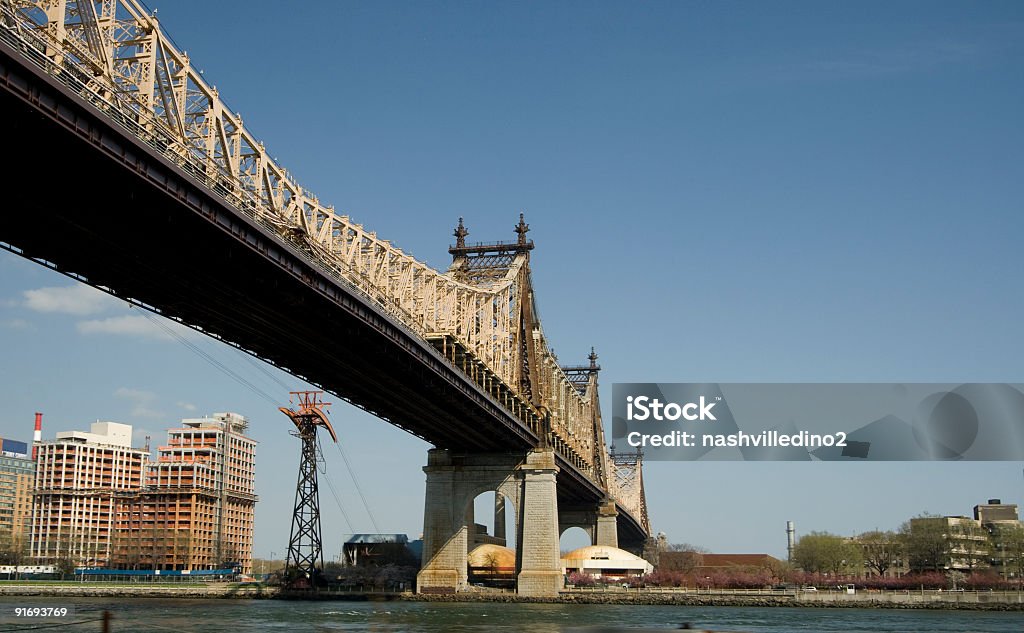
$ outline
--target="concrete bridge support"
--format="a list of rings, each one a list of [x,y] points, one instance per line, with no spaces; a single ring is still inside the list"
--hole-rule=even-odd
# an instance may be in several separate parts
[[[504,541],[506,540],[506,501],[503,495],[496,491],[494,501],[494,532],[493,536]],[[504,545],[508,545],[505,541]]]
[[[599,506],[596,515],[596,525],[594,541],[595,545],[618,548],[617,521],[618,513],[614,502],[608,501]]]
[[[477,495],[491,490],[510,500],[515,520],[517,551],[517,590],[522,595],[556,595],[563,585],[560,562],[555,457],[552,450],[534,450],[524,456],[512,454],[459,454],[440,449],[431,449],[428,454],[424,523],[423,566],[417,578],[418,591],[422,593],[449,593],[465,589],[468,584],[467,556],[473,523],[472,504]]]
[[[559,532],[557,502],[556,477],[558,471],[553,450],[530,452],[519,470],[522,481],[523,499],[517,517],[517,561],[518,565],[517,592],[522,595],[533,596],[556,596],[563,587],[563,579],[559,546]]]
[[[618,514],[614,501],[605,501],[595,507],[580,508],[580,507],[562,509],[559,514],[559,530],[560,534],[573,527],[578,527],[584,530],[590,538],[591,545],[599,545],[619,548],[618,542],[617,523]]]

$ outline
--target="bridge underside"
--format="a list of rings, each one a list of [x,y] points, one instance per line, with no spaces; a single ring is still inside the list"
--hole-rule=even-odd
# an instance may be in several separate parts
[[[294,247],[286,244],[258,223],[234,209],[159,154],[99,116],[41,70],[24,66],[5,44],[0,44],[0,108],[7,122],[4,219],[0,223],[0,240],[21,254],[137,302],[232,343],[342,397],[434,445],[460,452],[523,452],[537,445],[537,438],[484,391],[445,362],[433,348],[375,309],[370,301],[321,272]],[[603,492],[571,465],[559,460],[558,503],[567,506],[593,504]],[[634,517],[619,511],[619,541],[625,547],[638,550],[646,534]]]

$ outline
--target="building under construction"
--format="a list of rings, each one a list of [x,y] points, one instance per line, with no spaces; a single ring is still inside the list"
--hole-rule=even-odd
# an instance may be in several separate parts
[[[234,413],[217,413],[209,417],[183,420],[180,427],[169,430],[167,445],[159,447],[156,461],[149,461],[149,448],[132,448],[132,426],[111,422],[96,422],[89,433],[77,431],[57,433],[55,440],[35,443],[38,452],[32,518],[31,555],[41,562],[54,563],[65,561],[77,567],[172,570],[236,569],[251,572],[255,496],[254,492],[255,440],[245,436],[246,418]]]
[[[34,449],[37,453],[33,503],[30,553],[39,563],[54,563],[64,561],[83,566],[106,566],[110,557],[110,548],[120,496],[140,490],[148,452],[131,446],[132,426],[111,422],[95,422],[89,432],[73,431],[57,433],[55,440],[35,443]]]
[[[245,418],[235,413],[217,413],[210,417],[183,420],[181,427],[169,430],[167,445],[160,446],[157,459],[148,469],[145,488],[119,499],[111,567],[129,569],[190,570],[236,568],[245,573],[251,572],[254,514],[255,440],[244,435],[247,425]]]

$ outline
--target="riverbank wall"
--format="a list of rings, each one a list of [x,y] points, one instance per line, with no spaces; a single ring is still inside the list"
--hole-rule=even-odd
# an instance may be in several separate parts
[[[525,598],[512,593],[463,593],[451,595],[411,595],[402,599],[425,601],[458,601],[531,602],[587,604],[773,607],[936,609],[993,610],[1024,611],[1024,593],[1010,592],[889,592],[849,594],[841,593],[734,593],[725,592],[703,593],[680,591],[647,590],[639,590],[582,592],[568,591],[555,598]]]
[[[0,584],[0,597],[16,596],[67,599],[79,597],[239,599],[303,599],[364,601],[479,602],[650,605],[769,607],[1000,610],[1024,611],[1024,592],[938,592],[934,591],[837,593],[833,592],[792,592],[782,593],[726,592],[705,593],[679,590],[634,589],[615,591],[565,591],[556,597],[524,597],[511,592],[475,591],[453,594],[428,594],[373,592],[320,592],[313,595],[302,592],[288,592],[276,587],[230,584],[188,585],[107,585],[99,583],[69,583],[60,585]]]
[[[161,585],[108,585],[101,583],[69,583],[60,585],[50,584],[41,585],[31,584],[0,584],[0,597],[12,596],[58,598],[95,597],[143,598],[181,598],[214,599],[227,598],[260,599],[277,597],[278,588],[255,585],[235,585],[211,583],[207,585],[177,585],[173,584]]]

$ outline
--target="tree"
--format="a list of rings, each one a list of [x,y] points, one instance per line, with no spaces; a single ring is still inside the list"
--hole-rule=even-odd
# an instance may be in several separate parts
[[[778,581],[784,581],[789,579],[793,573],[793,565],[787,561],[779,561],[774,559],[767,562],[764,568],[765,568],[770,575],[773,582]]]
[[[993,527],[992,537],[994,554],[999,563],[1003,568],[1003,575],[1007,578],[1011,575],[1015,576],[1019,584],[1024,575],[1024,526],[1017,524],[997,525]]]
[[[955,570],[950,570],[947,575],[950,584],[950,588],[954,590],[963,585],[965,580],[967,580],[968,576],[962,572]]]
[[[956,558],[956,562],[965,567],[972,573],[979,567],[987,567],[991,553],[991,549],[988,531],[973,521],[967,522],[961,521],[951,526],[949,536],[952,553]]]
[[[8,530],[0,531],[0,564],[14,566],[16,567],[22,565],[27,555],[28,543],[21,532],[17,533]]]
[[[170,529],[170,545],[173,562],[172,568],[190,569],[192,565],[192,532],[187,526],[174,529]]]
[[[705,548],[687,543],[669,544],[666,550],[659,558],[659,569],[667,571],[681,572],[685,574],[692,571],[703,563],[703,554],[708,553]]]
[[[73,550],[73,541],[71,538],[64,537],[57,539],[55,554],[53,563],[59,576],[63,579],[74,575],[79,556]]]
[[[818,573],[830,572],[837,575],[842,571],[851,568],[855,569],[859,568],[861,557],[859,547],[843,538],[826,532],[812,532],[800,538],[794,548],[793,555],[793,561],[802,569],[807,572]]]
[[[949,563],[949,542],[946,518],[924,513],[911,519],[903,524],[900,529],[900,537],[903,542],[908,564],[912,572],[943,571]]]
[[[490,577],[493,578],[497,574],[498,570],[498,558],[496,554],[492,552],[485,555],[484,560],[484,566],[488,569]]]
[[[694,552],[704,554],[709,553],[707,549],[700,546],[687,543],[674,543],[672,544],[668,544],[664,551],[681,552]]]
[[[20,572],[16,569],[23,564],[29,553],[29,543],[27,538],[20,532],[15,533],[9,530],[0,531],[0,564],[13,566],[15,569],[15,577],[20,577]]]
[[[568,584],[578,587],[591,587],[595,585],[597,581],[594,577],[587,573],[571,572],[568,576]]]
[[[894,531],[880,531],[876,530],[863,533],[857,537],[857,542],[860,544],[864,560],[868,567],[879,576],[884,576],[886,571],[895,565],[903,553],[903,542]]]

